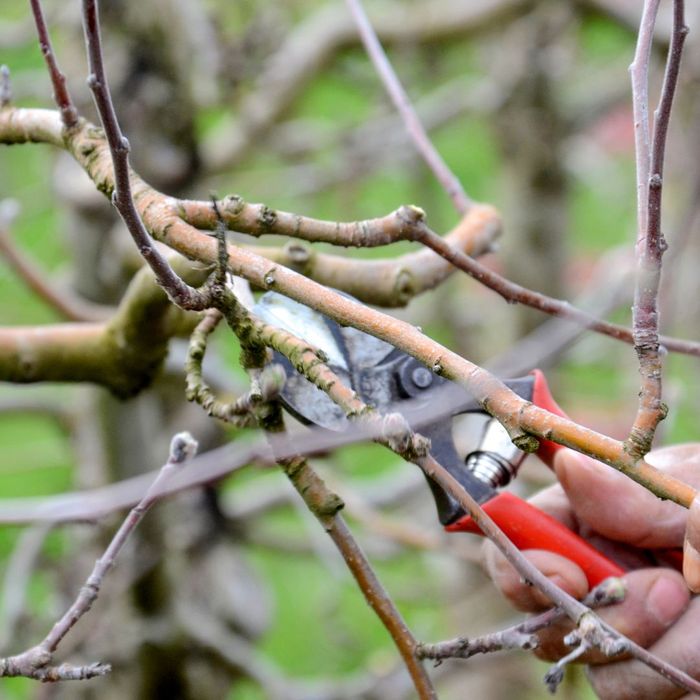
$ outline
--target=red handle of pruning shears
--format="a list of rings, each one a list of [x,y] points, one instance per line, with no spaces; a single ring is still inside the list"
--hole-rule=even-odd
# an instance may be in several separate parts
[[[576,563],[584,571],[591,589],[610,576],[623,576],[624,570],[558,521],[525,501],[510,493],[504,491],[482,505],[485,511],[520,550],[539,549],[557,553]],[[562,417],[567,417],[552,396],[543,373],[539,369],[532,372],[535,378],[532,397],[532,403]],[[541,440],[537,455],[552,469],[555,454],[563,447],[548,440]],[[445,528],[449,531],[463,531],[482,534],[479,528],[470,517],[466,516]]]
[[[535,405],[563,418],[568,418],[564,411],[558,405],[551,394],[548,384],[544,375],[541,370],[535,369],[531,373],[534,377],[534,381],[533,392],[531,402]],[[557,443],[542,439],[537,454],[540,459],[551,469],[553,468],[553,463],[555,455],[563,446]]]
[[[624,575],[624,570],[554,518],[509,492],[502,492],[481,506],[485,511],[516,546],[521,550],[534,549],[547,550],[561,555],[576,563],[585,572],[590,588],[594,587],[607,578]],[[467,516],[445,528],[449,531],[463,531],[483,534],[473,520]]]

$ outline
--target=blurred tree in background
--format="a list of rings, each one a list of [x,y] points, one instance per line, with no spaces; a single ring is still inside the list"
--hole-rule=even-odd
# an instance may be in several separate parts
[[[505,223],[497,251],[482,260],[515,281],[629,325],[634,264],[635,188],[632,120],[628,72],[641,10],[635,1],[396,0],[367,4],[374,26],[435,145],[473,198],[497,206]],[[432,230],[445,232],[459,221],[449,199],[418,156],[360,43],[344,4],[317,0],[274,2],[199,0],[122,0],[104,4],[102,22],[106,64],[120,124],[132,145],[132,166],[147,182],[168,195],[198,199],[230,193],[279,209],[337,222],[381,216],[408,202],[425,209]],[[333,547],[279,470],[249,468],[213,485],[187,492],[157,507],[138,529],[94,607],[62,646],[62,656],[110,661],[115,671],[98,681],[44,686],[25,679],[0,680],[0,698],[411,698],[414,691],[385,630],[373,615]],[[152,383],[125,399],[90,383],[0,387],[0,499],[43,496],[105,485],[160,466],[173,432],[187,428],[205,451],[234,439],[244,444],[250,435],[213,420],[184,400],[186,331],[168,343],[168,354]],[[68,154],[42,144],[0,149],[0,316],[7,327],[110,317],[143,263],[117,213]],[[478,538],[440,531],[422,474],[378,445],[344,447],[316,461],[319,471],[346,502],[347,520],[417,639],[434,639],[483,632],[505,623],[512,615],[478,569]],[[579,422],[621,439],[634,416],[639,372],[632,347],[506,302],[464,275],[455,275],[437,288],[410,301],[395,297],[392,312],[460,354],[507,377],[546,367],[560,403]],[[95,522],[0,527],[0,657],[26,648],[39,640],[72,599],[120,520],[113,515]],[[697,235],[700,44],[688,42],[668,148],[664,195],[669,275],[660,297],[665,332],[691,338],[698,321]],[[431,672],[441,697],[538,698],[546,695],[539,679],[544,667],[527,655],[515,654],[445,664]],[[4,0],[0,9],[0,62],[11,68],[13,105],[52,108],[51,88],[27,2]],[[85,82],[87,71],[78,2],[47,0],[44,6],[55,49],[81,116],[100,123]],[[663,441],[697,438],[693,417],[700,409],[697,362],[685,355],[668,357],[664,395],[672,409],[657,438]],[[207,380],[221,396],[238,397],[248,389],[234,337],[218,333],[204,363]],[[230,233],[233,243],[273,249],[272,258],[319,280],[319,257],[340,249]],[[658,87],[669,37],[670,13],[661,13],[651,59],[652,88]],[[417,249],[407,242],[345,253],[356,259],[384,259]],[[552,479],[537,461],[529,460],[518,487],[524,495]],[[584,677],[573,674],[560,690],[564,698],[589,698]],[[24,260],[48,287],[41,297],[27,282]],[[700,14],[690,6],[688,24]]]

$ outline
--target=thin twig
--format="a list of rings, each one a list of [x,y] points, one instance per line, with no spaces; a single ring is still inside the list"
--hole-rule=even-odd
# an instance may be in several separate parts
[[[447,658],[459,658],[466,659],[476,654],[518,648],[527,650],[537,648],[540,643],[535,633],[557,622],[565,615],[561,608],[555,607],[500,631],[474,638],[462,637],[433,644],[420,644],[416,652],[419,657],[433,659],[438,663]],[[622,579],[612,577],[602,582],[591,591],[582,602],[587,607],[600,607],[615,604],[622,601],[626,592],[625,584]]]
[[[273,364],[256,377],[255,385],[249,392],[232,402],[225,402],[220,400],[205,381],[203,376],[202,365],[209,337],[223,318],[223,314],[217,309],[207,309],[202,319],[191,335],[185,364],[186,378],[185,396],[190,401],[196,402],[211,416],[240,427],[250,427],[257,424],[252,409],[263,401],[270,401],[278,394],[284,379],[277,370],[277,366]]]
[[[583,641],[571,651],[571,652],[560,659],[545,673],[544,681],[550,693],[554,694],[563,680],[565,667],[575,661],[590,649],[590,646],[587,642]]]
[[[181,465],[194,456],[198,445],[189,433],[179,433],[172,438],[168,461],[161,469],[139,504],[132,509],[92,571],[74,604],[56,624],[41,644],[48,651],[53,653],[74,624],[88,611],[99,593],[105,577],[114,564],[124,545],[150,508],[159,499],[162,484],[170,479],[173,473],[180,469]]]
[[[194,456],[198,443],[187,433],[179,433],[172,438],[168,461],[161,469],[141,500],[129,513],[101,557],[97,562],[74,602],[39,644],[20,654],[0,660],[0,676],[12,677],[21,676],[38,679],[45,682],[63,680],[81,680],[108,673],[111,667],[100,663],[77,667],[65,664],[59,667],[51,666],[54,654],[61,642],[85,613],[87,613],[99,595],[104,580],[130,536],[153,504],[163,496],[163,484],[169,481],[185,461]]]
[[[459,213],[464,215],[472,205],[472,201],[465,192],[458,178],[449,168],[431,141],[385,53],[360,0],[346,0],[358,28],[362,41],[369,56],[392,101],[399,112],[406,128],[417,149],[448,195]]]
[[[648,69],[658,0],[648,0],[643,11],[635,60],[631,68],[635,119],[641,119],[645,131],[635,128],[636,137],[639,201],[639,237],[637,243],[638,265],[633,307],[633,323],[634,345],[639,361],[639,369],[642,379],[637,413],[627,442],[632,453],[642,457],[650,450],[657,425],[666,416],[667,408],[661,401],[662,385],[662,362],[659,350],[659,327],[658,296],[663,254],[667,247],[661,228],[661,205],[665,149],[672,104],[680,66],[683,44],[688,31],[684,19],[684,0],[674,0],[673,25],[660,101],[655,113],[651,150],[648,144],[647,104],[648,98]]]
[[[167,261],[157,250],[146,229],[133,201],[130,178],[129,158],[130,146],[128,141],[121,131],[107,81],[103,60],[97,0],[83,0],[83,21],[90,71],[88,83],[93,95],[109,146],[114,170],[114,185],[113,202],[124,221],[140,252],[173,302],[182,308],[199,310],[208,306],[202,294],[185,283],[173,270]]]
[[[389,595],[382,585],[369,562],[339,512],[343,505],[342,500],[328,489],[323,481],[303,457],[280,460],[281,465],[307,506],[317,518],[338,549],[368,603],[392,637],[412,679],[417,693],[421,700],[437,698],[429,678],[415,654],[417,642]],[[274,445],[285,444],[280,435],[270,433]]]
[[[39,40],[40,47],[46,63],[54,92],[54,100],[59,108],[64,126],[69,129],[77,125],[79,117],[68,91],[65,76],[60,70],[53,50],[40,0],[29,0],[32,10]]]
[[[538,640],[535,634],[524,632],[520,629],[521,625],[515,625],[504,630],[473,638],[465,637],[460,637],[456,639],[434,644],[420,644],[415,652],[419,659],[433,659],[437,667],[445,658],[456,658],[467,659],[477,654],[485,654],[497,651],[513,649],[532,650],[538,648]]]
[[[660,0],[645,0],[640,25],[635,53],[630,69],[632,83],[637,185],[637,213],[638,223],[637,240],[640,241],[646,236],[648,211],[647,198],[651,154],[649,141],[650,135],[648,107],[648,74],[653,36]]]

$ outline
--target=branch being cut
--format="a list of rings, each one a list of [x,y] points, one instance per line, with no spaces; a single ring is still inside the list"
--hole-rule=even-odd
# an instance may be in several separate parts
[[[622,443],[557,416],[524,401],[486,371],[436,343],[410,324],[388,316],[326,288],[280,265],[276,265],[245,248],[229,245],[229,267],[232,273],[243,277],[261,289],[274,289],[332,318],[342,324],[352,326],[391,343],[438,373],[456,382],[477,398],[488,412],[495,416],[507,427],[512,437],[526,448],[535,446],[535,437],[541,437],[573,448],[618,469],[659,496],[688,507],[695,496],[695,489],[659,471],[628,453]],[[55,113],[38,110],[16,110],[11,108],[0,111],[0,140],[13,143],[35,140],[45,140],[67,148],[85,168],[98,189],[109,195],[114,190],[111,159],[102,134],[86,124],[63,143]],[[192,259],[210,263],[217,261],[217,249],[214,241],[179,218],[176,200],[165,197],[134,177],[134,198],[148,228],[155,238]],[[700,355],[700,345],[683,341],[667,344]]]

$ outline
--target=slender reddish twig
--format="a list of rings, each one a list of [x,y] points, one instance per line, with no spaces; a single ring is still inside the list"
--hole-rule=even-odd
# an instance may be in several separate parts
[[[69,129],[78,123],[78,113],[73,103],[67,88],[65,75],[60,71],[51,43],[40,0],[30,0],[33,15],[37,30],[40,47],[46,63],[54,92],[54,100],[59,108],[64,126]]]
[[[588,329],[627,343],[633,344],[633,333],[628,327],[602,320],[574,306],[567,301],[550,297],[513,282],[484,266],[470,256],[457,249],[442,237],[431,230],[421,220],[413,229],[412,238],[429,248],[451,263],[456,267],[498,294],[509,303],[522,303],[552,316],[568,320]],[[700,356],[700,343],[663,336],[659,339],[667,350]]]
[[[396,74],[392,67],[366,14],[360,0],[345,0],[356,22],[361,39],[370,58],[392,101],[402,117],[407,130],[417,149],[448,195],[459,213],[463,215],[472,205],[472,201],[465,192],[459,180],[447,165],[432,143]]]
[[[628,440],[630,451],[642,457],[651,447],[656,427],[666,414],[666,407],[661,403],[662,383],[662,362],[660,353],[658,296],[663,254],[667,246],[661,230],[661,204],[664,160],[667,134],[674,94],[677,82],[684,40],[688,30],[684,21],[684,0],[674,0],[673,25],[660,101],[655,113],[651,149],[648,144],[647,104],[648,98],[648,68],[658,0],[647,0],[642,17],[637,50],[632,68],[633,100],[635,117],[638,178],[638,189],[643,180],[644,188],[640,190],[637,254],[638,260],[633,309],[633,324],[634,346],[639,359],[639,370],[642,377],[638,409]],[[638,118],[642,122],[643,130],[637,123]]]
[[[131,190],[129,160],[130,144],[121,131],[106,76],[102,52],[97,0],[83,0],[83,22],[87,48],[90,72],[88,84],[93,93],[94,98],[111,152],[114,174],[114,185],[113,202],[123,219],[141,254],[152,269],[158,280],[173,301],[183,309],[203,309],[207,304],[203,295],[185,283],[173,270],[166,260],[155,247],[141,219],[134,203]]]

